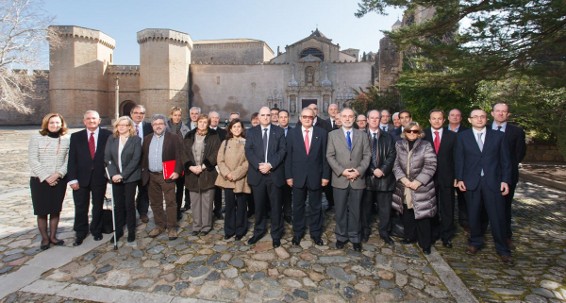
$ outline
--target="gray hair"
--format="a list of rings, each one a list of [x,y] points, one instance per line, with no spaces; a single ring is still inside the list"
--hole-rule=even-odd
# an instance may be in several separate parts
[[[151,118],[151,124],[157,120],[163,120],[163,122],[166,122],[167,120],[166,116],[162,114],[154,114]]]
[[[194,110],[198,111],[198,114],[202,113],[201,112],[201,108],[199,107],[191,107],[189,111],[190,112]]]

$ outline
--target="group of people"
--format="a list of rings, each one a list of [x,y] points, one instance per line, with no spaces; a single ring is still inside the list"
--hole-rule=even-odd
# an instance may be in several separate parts
[[[357,252],[370,237],[374,214],[378,214],[378,234],[386,244],[391,245],[392,218],[400,213],[404,229],[402,243],[418,243],[425,254],[429,254],[433,243],[438,239],[449,249],[455,232],[454,211],[457,194],[460,224],[469,232],[468,254],[476,254],[484,245],[483,237],[489,222],[498,253],[504,263],[512,263],[511,203],[518,178],[518,164],[525,155],[525,135],[522,129],[508,123],[509,109],[508,104],[498,103],[492,109],[493,124],[487,125],[487,113],[480,109],[473,110],[468,119],[472,127],[468,129],[461,125],[462,115],[458,108],[449,111],[447,127],[443,110],[430,110],[430,128],[425,129],[411,118],[411,112],[401,111],[392,116],[388,110],[373,110],[359,116],[350,108],[340,109],[335,103],[326,108],[330,119],[320,119],[316,103],[303,108],[295,127],[289,126],[289,111],[263,107],[251,117],[252,126],[247,130],[238,113],[232,113],[225,129],[219,127],[220,118],[217,112],[202,114],[199,107],[190,108],[188,123],[182,122],[182,108],[173,107],[168,118],[160,114],[152,115],[150,124],[145,122],[145,108],[138,104],[129,113],[113,122],[113,131],[100,128],[100,115],[92,109],[84,114],[85,129],[68,136],[65,121],[60,114],[47,114],[43,120],[41,131],[30,139],[29,160],[32,173],[30,185],[35,213],[42,238],[41,249],[64,243],[56,237],[59,215],[67,184],[72,188],[75,205],[75,246],[81,245],[89,232],[97,242],[102,239],[102,209],[107,182],[111,182],[115,209],[117,241],[128,230],[127,242],[134,242],[136,237],[136,209],[142,222],[148,223],[148,207],[152,209],[155,225],[148,236],[156,237],[166,231],[170,240],[177,239],[177,223],[185,209],[192,209],[192,236],[204,236],[212,230],[214,217],[221,218],[224,210],[224,238],[240,240],[247,234],[249,212],[255,215],[253,234],[246,242],[252,246],[267,234],[269,220],[273,248],[281,246],[285,220],[293,225],[292,245],[299,245],[307,231],[315,245],[323,245],[324,217],[322,202],[324,193],[330,210],[335,210],[336,248],[342,249],[349,241]],[[92,218],[89,225],[88,210],[92,203]]]

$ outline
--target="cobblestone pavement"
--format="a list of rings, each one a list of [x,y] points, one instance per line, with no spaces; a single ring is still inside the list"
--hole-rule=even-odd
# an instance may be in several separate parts
[[[73,202],[69,191],[61,214],[60,237],[67,245],[41,252],[28,189],[27,144],[29,136],[36,129],[16,130],[1,128],[0,133],[0,217],[0,279],[17,275],[25,271],[30,264],[47,256],[75,254],[69,261],[42,271],[26,285],[0,297],[1,302],[199,302],[210,301],[233,302],[436,302],[563,302],[566,298],[566,207],[563,203],[565,192],[546,189],[531,183],[520,183],[516,196],[514,227],[516,248],[514,252],[516,263],[514,267],[503,266],[496,257],[492,242],[488,238],[486,248],[474,257],[465,256],[465,233],[459,232],[454,242],[454,248],[449,250],[438,244],[431,255],[426,257],[415,245],[387,245],[373,235],[360,254],[348,248],[343,250],[334,249],[335,238],[333,234],[334,221],[330,213],[323,239],[326,245],[318,248],[307,235],[299,247],[292,247],[290,227],[286,226],[286,236],[280,248],[272,249],[269,235],[252,247],[243,241],[223,240],[222,221],[217,221],[213,232],[204,237],[190,236],[190,215],[186,213],[180,223],[179,238],[170,242],[164,234],[154,239],[147,237],[153,223],[139,225],[135,245],[120,241],[118,250],[114,250],[106,235],[104,243],[94,242],[91,250],[71,246],[74,235],[72,231]]]

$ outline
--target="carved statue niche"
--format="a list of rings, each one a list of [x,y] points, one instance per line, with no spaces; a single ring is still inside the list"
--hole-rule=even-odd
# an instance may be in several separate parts
[[[309,66],[305,68],[305,84],[310,86],[314,85],[315,79],[315,71],[314,67],[310,66]]]

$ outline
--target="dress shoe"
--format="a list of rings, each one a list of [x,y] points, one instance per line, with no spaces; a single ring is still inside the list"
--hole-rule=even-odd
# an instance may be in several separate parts
[[[161,234],[163,231],[163,229],[158,227],[155,228],[149,232],[148,236],[152,238],[154,238]]]
[[[346,243],[347,242],[343,241],[345,242],[337,240],[336,243],[336,248],[339,249],[343,249]]]
[[[221,212],[215,212],[214,215],[215,219],[219,220],[223,220],[224,218]]]
[[[430,248],[425,248],[423,249],[423,253],[426,255],[430,255],[431,253],[431,248],[429,247]]]
[[[135,241],[136,235],[135,237],[135,233],[128,233],[127,242],[131,242],[130,243]]]
[[[50,239],[50,243],[54,245],[55,246],[60,246],[64,245],[64,240],[56,239],[55,241],[51,240]]]
[[[182,218],[183,217],[183,213],[182,212],[178,212],[177,217],[177,221],[180,221]]]
[[[388,237],[383,237],[382,240],[383,240],[385,244],[390,245],[394,245],[394,241],[390,238],[392,237],[386,236]]]
[[[448,241],[443,241],[443,246],[447,248],[452,248],[453,246],[452,241],[450,240],[446,240]]]
[[[144,214],[140,215],[140,218],[141,222],[146,223],[150,222],[149,221],[149,219],[147,215],[148,214]]]
[[[84,239],[85,238],[76,238],[73,244],[73,246],[79,246],[83,243]]]
[[[400,243],[405,245],[409,244],[413,244],[416,243],[416,240],[414,240],[404,239],[400,241]]]
[[[201,230],[199,234],[200,236],[204,236],[209,235],[207,234],[211,231],[209,230],[207,231]]]
[[[292,245],[298,245],[296,246],[300,245],[301,239],[302,238],[298,236],[294,236],[292,240]]]
[[[292,224],[292,217],[290,216],[284,216],[284,221],[289,224]]]
[[[319,246],[323,246],[324,244],[323,240],[319,237],[313,237],[312,239],[315,244],[315,245]]]
[[[509,255],[501,255],[499,256],[501,261],[506,265],[514,265],[514,262],[511,256]]]
[[[198,231],[192,231],[191,234],[193,236],[198,236],[200,232]]]
[[[96,235],[94,236],[93,237],[94,241],[100,241],[104,238],[103,237],[102,235]]]
[[[273,243],[273,248],[277,248],[281,246],[281,244],[280,239],[274,239],[272,243]]]
[[[224,238],[226,240],[227,240],[233,237],[235,235],[233,234],[229,235],[225,235]]]
[[[474,247],[476,246],[469,245],[466,250],[466,254],[471,255],[476,255],[478,253],[479,249],[480,248]]]
[[[239,241],[245,236],[241,235],[236,235],[235,238],[236,241]]]
[[[43,251],[48,249],[49,247],[50,249],[50,242],[47,242],[47,244],[42,244],[40,245],[40,249]]]
[[[250,238],[247,243],[249,244],[247,245],[252,245],[256,243],[262,238],[263,238],[264,234],[260,234],[262,235],[255,235]]]
[[[359,252],[363,251],[362,250],[362,246],[361,243],[353,243],[353,250]]]
[[[177,232],[175,228],[172,228],[168,230],[168,239],[172,241],[172,240],[176,240],[178,237]]]

